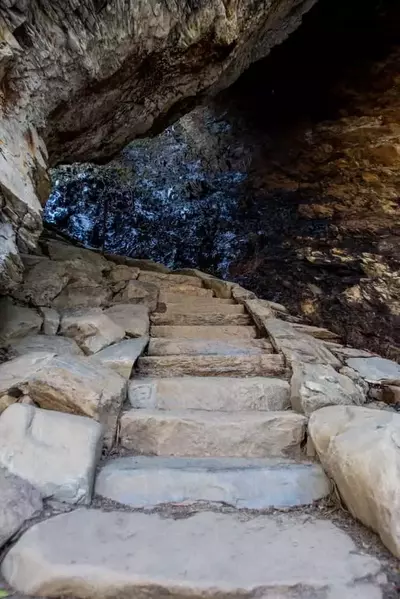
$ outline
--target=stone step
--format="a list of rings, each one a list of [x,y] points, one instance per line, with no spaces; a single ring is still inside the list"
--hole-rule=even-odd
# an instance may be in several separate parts
[[[233,325],[221,326],[157,326],[152,325],[150,333],[151,337],[181,339],[220,339],[243,338],[251,339],[258,337],[258,329],[254,326],[237,326]]]
[[[214,355],[208,356],[151,356],[139,358],[137,362],[137,371],[140,376],[147,377],[206,376],[210,377],[225,376],[241,377],[254,376],[281,376],[287,374],[283,358],[280,354],[264,354],[253,356],[233,356],[229,355],[225,356]]]
[[[151,317],[151,323],[154,325],[203,326],[251,325],[253,321],[249,315],[245,314],[207,313],[174,313],[167,312],[163,313],[154,313]]]
[[[214,298],[206,303],[204,302],[199,303],[193,302],[183,302],[169,303],[165,304],[166,310],[161,312],[168,314],[197,313],[205,314],[203,313],[233,314],[245,314],[245,307],[241,304],[216,303]]]
[[[177,285],[189,285],[194,287],[203,288],[202,280],[198,278],[192,276],[180,274],[167,274],[155,272],[145,271],[141,270],[139,274],[138,278],[145,282],[152,283],[161,287],[167,288],[172,286],[173,287]]]
[[[122,447],[140,455],[176,456],[187,457],[264,457],[299,456],[301,452],[301,445],[304,440],[307,419],[304,416],[291,411],[261,412],[217,412],[184,410],[178,411],[144,410],[132,409],[122,415],[120,423],[120,442]]]
[[[380,599],[386,579],[382,572],[383,564],[365,549],[361,551],[347,533],[325,518],[296,513],[277,513],[269,515],[249,515],[245,518],[239,513],[216,513],[208,510],[178,520],[164,515],[80,508],[40,522],[30,527],[9,551],[2,564],[1,571],[8,584],[20,595],[47,597],[72,597],[76,599],[137,598],[150,597],[226,599],[262,597],[266,599]]]
[[[174,282],[169,280],[168,281],[152,279],[148,277],[141,277],[139,274],[139,282],[148,284],[150,283],[156,286],[162,294],[172,294],[176,295],[177,294],[182,295],[185,297],[196,297],[212,299],[215,296],[213,290],[204,288],[201,286],[196,286],[191,284]]]
[[[235,300],[231,299],[224,299],[213,297],[209,294],[205,297],[186,295],[182,293],[161,291],[159,297],[159,301],[161,304],[178,303],[182,304],[183,303],[193,305],[191,304],[202,305],[206,304],[217,305],[236,305]]]
[[[233,338],[224,340],[182,339],[151,338],[148,350],[148,355],[152,356],[169,355],[181,355],[179,354],[191,355],[257,355],[274,352],[272,344],[265,339],[238,339]]]
[[[150,507],[167,503],[191,504],[201,501],[223,503],[239,509],[262,509],[292,507],[310,504],[328,495],[331,490],[329,481],[320,465],[312,463],[278,459],[202,458],[125,457],[110,461],[101,470],[97,477],[95,492],[104,497],[135,508]]]
[[[252,377],[246,378],[239,378],[219,377],[215,378],[201,377],[178,377],[174,378],[144,379],[132,379],[129,386],[129,399],[132,407],[145,409],[178,410],[186,409],[195,410],[222,411],[276,411],[290,409],[290,387],[288,382],[277,378]]]

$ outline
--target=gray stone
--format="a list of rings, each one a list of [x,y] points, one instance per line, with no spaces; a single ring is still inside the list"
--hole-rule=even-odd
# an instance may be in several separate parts
[[[317,464],[274,459],[206,458],[170,458],[128,457],[114,460],[105,465],[97,476],[95,492],[107,498],[136,508],[153,506],[165,503],[194,503],[198,501],[218,502],[230,505],[236,508],[260,509],[290,507],[309,504],[331,493],[330,484],[321,466]]]
[[[81,356],[84,355],[82,351],[73,339],[68,338],[55,335],[30,335],[10,344],[14,353],[18,356],[34,352],[47,352],[62,356],[69,355]]]
[[[84,352],[86,354],[93,354],[110,345],[123,339],[125,335],[125,330],[108,317],[100,308],[94,308],[90,309],[78,309],[69,311],[62,316],[60,331],[61,334],[73,338]]]
[[[55,240],[51,240],[46,243],[46,245],[50,258],[56,261],[79,260],[85,263],[90,264],[100,271],[106,271],[110,270],[112,266],[100,253],[91,251],[84,248],[81,248],[71,244]]]
[[[400,379],[400,365],[393,361],[379,357],[371,357],[367,358],[351,358],[347,360],[347,365],[358,372],[367,382],[377,382],[388,379]]]
[[[0,298],[0,312],[1,316],[0,327],[0,345],[6,345],[15,340],[30,334],[38,333],[42,325],[42,319],[38,313],[33,309],[24,306],[20,306],[13,303],[10,298]]]
[[[42,307],[38,309],[43,318],[43,333],[46,335],[55,335],[57,334],[60,322],[60,316],[58,312],[54,308]]]
[[[207,377],[171,377],[169,378],[145,379],[134,379],[130,382],[128,394],[132,407],[137,408],[169,410],[179,410],[184,409],[216,411],[251,411],[255,410],[264,411],[276,411],[288,409],[290,405],[290,391],[288,382],[277,378],[252,377],[244,378],[217,377],[211,379]]]
[[[104,285],[99,285],[97,281],[87,277],[85,277],[77,281],[67,284],[59,295],[53,300],[52,305],[61,311],[77,308],[85,308],[100,307],[109,305],[112,297],[112,291]]]
[[[10,540],[12,536],[18,532],[24,523],[42,510],[42,500],[39,491],[32,486],[29,482],[18,477],[8,472],[8,471],[0,467],[0,550],[6,542]]]
[[[258,333],[256,327],[252,326],[232,326],[153,326],[150,333],[152,337],[177,339],[196,339],[219,340],[225,340],[234,338],[239,339],[252,339],[256,338]]]
[[[148,307],[144,305],[124,304],[117,304],[105,310],[104,313],[116,324],[125,330],[126,336],[137,337],[141,337],[148,336],[150,324],[149,321],[149,312]]]
[[[143,455],[195,457],[275,457],[300,455],[301,445],[304,439],[306,423],[306,417],[290,411],[265,412],[214,412],[195,410],[168,411],[154,410],[131,410],[121,415],[120,426],[120,442],[122,447]]]
[[[39,490],[44,498],[53,498],[70,503],[90,503],[95,471],[102,447],[102,426],[88,418],[46,410],[42,410],[28,405],[15,404],[6,409],[0,417],[0,466],[28,481]]]
[[[366,402],[366,398],[359,387],[348,377],[335,371],[330,365],[322,364],[299,363],[295,362],[292,364],[293,372],[291,383],[291,401],[293,409],[308,416],[316,410],[331,405],[360,405]]]
[[[0,293],[5,294],[10,292],[23,280],[23,264],[20,257],[16,243],[16,236],[12,226],[10,223],[0,223]]]
[[[199,311],[195,313],[191,312],[187,313],[181,312],[171,312],[167,311],[163,313],[154,313],[151,317],[151,321],[153,325],[168,325],[191,326],[218,326],[241,325],[252,325],[252,320],[247,314],[209,312],[203,313]]]
[[[115,371],[124,377],[129,379],[131,375],[133,367],[139,357],[144,351],[149,341],[149,337],[140,337],[140,338],[125,340],[110,346],[93,355],[88,358],[91,361],[102,365]]]
[[[151,338],[148,350],[148,356],[175,355],[183,354],[188,356],[193,355],[259,355],[267,353],[273,353],[272,345],[265,339],[234,339],[215,340],[199,339],[183,339]]]
[[[113,301],[115,303],[122,303],[124,304],[129,303],[142,305],[146,306],[151,313],[157,308],[159,293],[159,288],[154,284],[136,280],[130,280],[127,284],[124,290],[114,296]]]
[[[400,415],[391,411],[345,406],[323,408],[312,415],[309,424],[309,432],[317,452],[326,471],[335,482],[342,498],[352,515],[379,534],[383,542],[396,556],[400,558],[400,486],[399,482],[400,462]]]
[[[240,515],[203,512],[184,519],[163,518],[156,514],[117,512],[79,509],[37,524],[27,531],[5,557],[1,569],[6,581],[20,593],[45,597],[72,596],[78,599],[98,599],[160,596],[201,598],[242,597],[261,597],[269,599],[382,599],[382,592],[379,586],[381,565],[377,558],[360,551],[350,537],[331,522],[307,515],[281,514],[242,519]]]
[[[122,282],[126,282],[133,279],[137,279],[139,274],[140,270],[139,268],[133,268],[126,265],[120,264],[122,265],[117,265],[112,267],[112,269],[108,275],[108,278],[111,284],[116,284]]]

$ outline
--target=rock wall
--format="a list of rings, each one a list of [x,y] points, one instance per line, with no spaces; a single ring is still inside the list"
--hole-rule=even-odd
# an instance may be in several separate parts
[[[253,61],[267,54],[272,47],[287,37],[300,23],[301,16],[316,0],[180,0],[173,2],[166,0],[122,0],[114,1],[7,0],[0,5],[0,144],[0,199],[2,222],[11,222],[14,234],[8,237],[7,247],[16,243],[24,251],[33,248],[40,230],[41,206],[48,196],[49,184],[46,169],[47,163],[105,159],[135,137],[157,127],[161,127],[204,95],[213,94],[230,84]],[[7,291],[15,276],[11,271],[0,279],[10,281],[1,291]],[[2,260],[3,269],[11,262],[9,258]]]

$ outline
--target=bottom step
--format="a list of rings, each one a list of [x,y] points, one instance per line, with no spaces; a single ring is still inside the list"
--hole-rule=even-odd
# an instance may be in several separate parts
[[[200,501],[223,503],[238,508],[259,509],[291,507],[309,504],[330,494],[330,484],[321,466],[317,464],[271,459],[210,458],[209,459],[133,457],[114,459],[104,466],[97,477],[96,493],[104,497],[135,508],[153,506],[165,503],[194,503]]]
[[[237,514],[203,512],[179,520],[158,515],[116,511],[110,512],[82,508],[33,525],[18,541],[5,557],[1,570],[6,580],[18,593],[46,597],[72,597],[79,599],[135,598],[206,599],[260,598],[267,599],[378,599],[383,596],[379,583],[383,583],[380,562],[364,549],[359,550],[348,534],[329,521],[306,514],[278,514],[244,518]]]

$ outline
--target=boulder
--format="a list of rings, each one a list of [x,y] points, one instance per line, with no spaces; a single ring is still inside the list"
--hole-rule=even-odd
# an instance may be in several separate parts
[[[372,357],[364,358],[359,357],[355,358],[351,358],[347,360],[347,365],[356,371],[368,382],[375,383],[387,379],[400,379],[400,365],[393,361],[376,356]]]
[[[116,284],[122,282],[126,282],[138,278],[140,272],[139,268],[130,267],[122,264],[113,266],[108,275],[108,278],[111,284]]]
[[[348,377],[335,371],[330,365],[324,364],[315,364],[294,362],[292,365],[293,373],[291,381],[291,401],[293,409],[308,416],[314,411],[326,406],[335,405],[360,405],[366,402],[366,398],[357,385]]]
[[[107,447],[111,447],[115,437],[117,422],[122,404],[126,397],[127,382],[115,372],[77,356],[56,356],[51,353],[35,352],[15,359],[0,365],[0,398],[10,393],[18,398],[24,394],[28,394],[36,404],[43,408],[90,417],[102,423],[105,429],[105,442]]]
[[[399,483],[400,461],[400,415],[386,410],[374,410],[360,407],[337,406],[324,408],[312,414],[309,424],[309,433],[323,465],[329,476],[333,478],[342,497],[352,515],[379,534],[383,542],[395,556],[400,557],[400,498]]]
[[[140,338],[125,340],[108,347],[89,357],[89,361],[102,365],[115,371],[125,378],[129,379],[131,375],[133,367],[139,357],[145,349],[149,341],[149,337],[140,337]]]
[[[32,486],[28,481],[12,474],[5,469],[0,468],[0,548],[16,534],[26,522],[42,511],[42,499],[39,491]]]
[[[15,340],[30,334],[34,334],[40,331],[42,324],[42,319],[36,310],[24,306],[20,306],[13,303],[10,298],[0,298],[0,312],[1,316],[0,329],[0,346],[4,346]]]
[[[54,299],[59,295],[70,279],[67,263],[48,260],[34,265],[25,275],[23,284],[13,293],[14,297],[22,301],[31,303],[36,306],[51,306]]]
[[[60,316],[58,312],[54,308],[42,307],[39,308],[39,312],[43,318],[43,333],[46,335],[55,335],[57,334],[60,322]]]
[[[115,323],[124,329],[127,336],[138,337],[147,336],[149,333],[149,312],[148,307],[144,305],[124,304],[116,304],[103,312]]]
[[[90,503],[96,466],[101,453],[102,441],[102,426],[88,418],[46,410],[42,410],[28,405],[13,404],[0,416],[0,466],[28,481],[39,490],[43,498],[52,498],[70,503]]]
[[[100,253],[91,251],[87,249],[56,240],[50,240],[45,243],[50,258],[55,261],[60,261],[79,260],[88,265],[91,265],[100,271],[106,271],[110,270],[112,266]]]
[[[159,291],[158,287],[154,284],[135,280],[131,280],[122,291],[115,295],[113,299],[113,303],[120,303],[127,304],[125,303],[140,304],[146,306],[151,313],[156,309],[158,301]]]
[[[73,338],[85,354],[93,354],[110,345],[123,339],[125,335],[125,330],[108,317],[100,308],[93,308],[91,309],[78,309],[69,311],[62,316],[60,331],[61,334]]]
[[[87,278],[80,281],[69,283],[54,300],[52,305],[56,307],[59,311],[77,308],[85,308],[106,306],[110,303],[112,296],[112,291],[104,285],[99,285],[97,281],[91,278]]]
[[[84,355],[82,351],[74,340],[72,339],[55,335],[30,335],[10,344],[12,351],[17,357],[28,353],[37,352],[46,352],[62,356],[71,355],[80,356]]]

